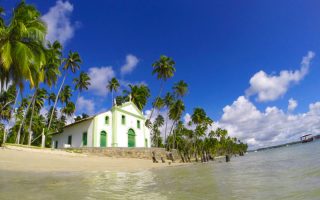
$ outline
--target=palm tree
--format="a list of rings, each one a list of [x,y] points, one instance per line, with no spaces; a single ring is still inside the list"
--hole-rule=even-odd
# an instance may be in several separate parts
[[[56,98],[56,97],[55,93],[51,92],[53,93],[50,93],[48,97],[48,102],[50,106],[52,102],[53,104],[54,102]]]
[[[205,113],[204,109],[200,108],[195,108],[193,113],[191,117],[193,123],[197,125],[198,125],[204,122],[206,118],[206,111]]]
[[[75,106],[73,102],[67,102],[65,107],[60,111],[67,116],[72,116],[74,114],[75,110]]]
[[[161,58],[160,59],[152,64],[153,68],[152,75],[156,74],[158,80],[161,80],[161,84],[159,93],[158,97],[160,97],[164,86],[165,80],[166,82],[169,78],[173,77],[176,70],[174,66],[175,64],[175,63],[172,58],[163,55],[159,57]],[[152,117],[155,108],[154,106],[149,117],[149,122]]]
[[[35,93],[35,97],[33,98],[31,115],[30,118],[28,131],[29,133],[28,144],[30,147],[33,134],[32,128],[32,124],[34,112],[35,108],[39,112],[42,107],[43,107],[45,99],[47,98],[47,92],[46,90],[42,88],[43,89],[37,89]]]
[[[167,110],[169,110],[170,107],[173,103],[175,99],[173,95],[169,92],[167,92],[164,98],[164,102]],[[167,111],[167,113],[165,121],[166,125],[165,123],[165,139],[167,135],[167,128],[169,115],[169,111]]]
[[[40,13],[34,6],[28,5],[22,0],[13,11],[13,14],[8,25],[5,24],[3,19],[1,19],[0,28],[0,59],[1,63],[0,67],[1,75],[1,82],[7,82],[11,80],[22,89],[24,86],[25,80],[29,81],[31,88],[37,86],[43,79],[41,72],[41,70],[46,61],[44,44],[46,32],[46,25],[41,19]]]
[[[56,41],[52,44],[48,41],[46,52],[46,63],[42,71],[44,79],[44,82],[50,87],[54,84],[56,84],[58,77],[60,74],[59,67],[61,63],[61,52],[62,48],[61,44],[57,41]],[[29,131],[28,145],[30,146],[33,133],[31,129],[32,129],[32,126],[31,126],[36,102],[40,102],[44,103],[44,99],[47,98],[47,91],[43,89],[39,89],[38,85],[35,90],[34,95],[31,102],[29,103],[32,103],[32,110],[30,119],[30,123],[28,131]],[[27,110],[23,120],[18,131],[21,132],[22,125],[23,126],[26,115],[28,112],[28,108]],[[41,106],[40,107],[39,111],[43,105],[37,105],[38,107]],[[37,93],[40,92],[40,94]]]
[[[50,131],[50,129],[52,121],[53,113],[56,107],[58,100],[59,96],[60,98],[60,93],[64,84],[66,77],[68,73],[69,68],[70,69],[72,73],[76,73],[74,72],[78,69],[80,69],[80,65],[82,61],[81,60],[80,55],[76,52],[72,52],[70,51],[67,59],[64,59],[64,63],[65,63],[63,67],[64,73],[65,71],[64,77],[61,84],[58,92],[56,96],[55,102],[51,113],[49,122],[48,126],[47,131]]]
[[[0,93],[0,120],[9,120],[11,116],[11,109],[10,107],[14,102],[16,98],[17,90],[16,92],[16,87],[12,85],[12,86],[9,87],[8,90],[4,91],[5,92]]]
[[[78,95],[79,94],[84,90],[88,90],[88,86],[91,85],[90,80],[91,80],[87,73],[83,72],[81,72],[79,76],[79,78],[74,78],[73,83],[74,81],[75,86],[75,90],[79,90],[79,91]]]
[[[58,77],[61,73],[60,72],[59,67],[61,64],[62,49],[62,45],[57,41],[55,41],[55,42],[51,44],[49,41],[47,45],[46,58],[46,64],[44,67],[44,82],[50,87],[53,85],[55,85],[58,79]]]
[[[61,104],[66,103],[68,103],[69,102],[71,97],[72,97],[72,91],[70,86],[69,85],[65,85],[67,86],[64,86],[60,93],[59,99],[60,99]]]
[[[106,86],[109,92],[111,92],[112,96],[112,107],[114,106],[114,102],[113,95],[114,97],[114,92],[117,92],[119,87],[120,87],[120,85],[118,81],[114,76],[112,79],[108,81],[108,85]]]
[[[191,117],[192,121],[192,123],[196,125],[196,128],[194,132],[194,141],[195,156],[197,162],[198,160],[197,155],[197,151],[196,144],[198,143],[196,143],[198,139],[204,132],[203,126],[201,126],[205,121],[207,118],[206,112],[201,108],[195,108],[193,113]]]
[[[171,133],[176,122],[179,121],[182,115],[185,110],[185,107],[183,101],[179,99],[180,100],[176,100],[171,106],[169,112],[169,119],[173,121],[173,123],[171,129],[169,133],[170,136],[171,134]],[[174,146],[173,147],[174,149]]]
[[[7,122],[11,119],[12,113],[12,106],[14,106],[15,101],[17,92],[16,89],[17,88],[13,85],[11,85],[7,90],[1,93],[0,94],[0,120],[3,121]],[[6,130],[4,125],[2,130],[3,132],[3,138],[2,143],[5,143],[6,141]],[[0,139],[1,141],[1,137]],[[0,144],[1,146],[1,142]]]
[[[127,94],[127,96],[131,95],[131,100],[140,110],[144,110],[143,109],[147,103],[147,101],[150,96],[150,92],[149,88],[145,85],[144,84],[138,85],[133,85],[129,84],[130,92],[128,91],[124,91],[125,94]]]
[[[25,80],[28,80],[31,88],[38,87],[40,83],[44,80],[44,76],[43,72],[46,61],[46,51],[44,45],[46,30],[46,25],[41,19],[40,13],[34,6],[28,5],[22,0],[14,10],[12,17],[8,25],[7,26],[1,18],[0,27],[0,57],[1,63],[0,68],[2,85],[10,80],[16,85],[23,89]],[[18,134],[17,141],[18,143],[20,140],[20,134]]]
[[[161,98],[161,97],[157,97],[159,98],[156,98],[154,102],[152,104],[158,111],[162,109],[165,105],[164,99]]]
[[[162,115],[158,115],[154,122],[152,130],[153,134],[153,142],[157,148],[158,146],[159,148],[159,138],[161,137],[160,134],[159,128],[163,126],[164,122],[164,119]]]
[[[188,91],[188,84],[182,80],[178,81],[180,82],[175,83],[173,87],[174,93],[177,98],[181,98],[185,96]]]

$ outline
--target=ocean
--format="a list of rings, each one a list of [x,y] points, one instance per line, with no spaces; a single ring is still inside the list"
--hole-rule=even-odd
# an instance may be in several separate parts
[[[41,173],[0,171],[0,199],[79,199],[133,199],[172,200],[187,199],[246,200],[250,199],[255,200],[285,199],[292,200],[301,199],[320,200],[320,140],[310,143],[294,145],[275,149],[249,153],[242,157],[232,157],[231,162],[218,162],[200,163],[183,166],[174,167],[130,173],[100,172],[72,172]]]

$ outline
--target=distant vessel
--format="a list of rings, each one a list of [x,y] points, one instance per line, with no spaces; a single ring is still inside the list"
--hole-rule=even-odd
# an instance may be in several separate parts
[[[314,138],[313,138],[312,134],[305,134],[307,135],[302,135],[304,136],[300,137],[301,142],[304,143],[310,142],[313,141]]]

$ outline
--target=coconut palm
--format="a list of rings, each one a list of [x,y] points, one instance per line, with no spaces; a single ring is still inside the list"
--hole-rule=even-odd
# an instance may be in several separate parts
[[[173,128],[175,125],[177,121],[179,121],[182,115],[185,110],[185,107],[183,101],[179,99],[180,100],[176,100],[170,107],[169,112],[169,119],[173,121],[173,123],[171,129],[169,133],[169,135],[171,135]],[[174,149],[174,146],[173,147]]]
[[[79,78],[74,78],[73,81],[75,85],[75,90],[79,90],[79,94],[80,93],[84,90],[88,90],[88,86],[91,85],[90,80],[91,80],[87,73],[83,72],[81,72],[79,76]]]
[[[28,131],[29,133],[28,144],[30,147],[31,143],[32,137],[33,136],[32,125],[33,117],[35,109],[36,109],[38,113],[42,107],[43,107],[45,99],[47,98],[47,92],[46,90],[42,88],[43,89],[37,89],[35,93],[35,97],[33,99],[32,105],[32,109],[30,118]]]
[[[11,107],[14,103],[16,98],[17,90],[16,92],[16,87],[13,85],[9,87],[8,90],[4,91],[5,92],[0,93],[0,120],[4,120],[6,121],[10,119],[12,113],[11,112]]]
[[[60,93],[59,99],[60,99],[61,104],[67,103],[69,102],[71,97],[72,97],[72,91],[70,86],[69,85],[65,85],[67,86],[64,86]]]
[[[164,98],[164,101],[166,109],[167,110],[169,110],[170,107],[173,103],[175,99],[173,95],[169,92],[167,92]],[[167,111],[167,113],[165,121],[165,139],[167,135],[167,128],[168,124],[169,112]]]
[[[204,109],[200,108],[195,108],[193,113],[191,117],[193,123],[197,125],[198,125],[204,122],[207,116],[206,115],[206,111],[205,113]]]
[[[53,85],[55,85],[58,79],[58,77],[61,73],[60,72],[59,67],[61,64],[62,49],[62,45],[57,41],[55,41],[55,42],[51,44],[49,41],[47,45],[46,56],[46,63],[44,67],[44,82],[50,87]]]
[[[165,104],[164,100],[160,97],[156,98],[154,102],[152,104],[159,112],[165,105]]]
[[[164,119],[162,115],[158,115],[156,118],[154,124],[153,122],[152,133],[153,137],[152,140],[155,146],[155,147],[159,147],[160,136],[160,132],[159,128],[161,128],[164,124]]]
[[[161,80],[161,84],[159,93],[158,97],[160,97],[164,86],[164,84],[169,78],[173,77],[176,70],[174,66],[175,64],[175,63],[172,58],[171,58],[164,55],[160,56],[160,59],[152,64],[153,68],[152,75],[156,74],[158,80]],[[149,117],[149,122],[152,117],[155,108],[154,106]]]
[[[48,102],[50,106],[52,102],[53,104],[54,102],[56,98],[56,97],[55,93],[51,92],[53,93],[50,93],[48,97]]]
[[[1,63],[0,67],[1,75],[1,81],[3,82],[11,80],[22,89],[24,86],[25,80],[29,81],[31,88],[36,86],[44,80],[41,72],[42,68],[46,61],[44,44],[46,32],[46,25],[41,19],[40,12],[33,6],[26,4],[25,1],[21,1],[13,11],[13,14],[7,25],[1,19],[0,28],[0,57]]]
[[[75,104],[72,102],[67,102],[65,107],[60,111],[67,116],[72,116],[74,114],[75,110]]]
[[[188,90],[188,84],[182,80],[180,80],[180,81],[174,84],[173,89],[174,93],[177,98],[181,98],[185,96],[187,94]]]
[[[164,119],[162,115],[158,115],[155,120],[154,125],[155,126],[159,128],[163,126],[164,124]]]
[[[133,85],[129,84],[130,91],[126,91],[125,89],[124,93],[128,95],[127,96],[131,95],[131,100],[140,110],[144,110],[143,109],[147,103],[147,101],[150,96],[150,90],[147,86],[143,84],[139,85]]]
[[[7,90],[1,93],[0,94],[0,121],[2,121],[4,123],[8,123],[12,116],[12,108],[14,105],[17,93],[16,88],[14,85],[11,85]],[[4,125],[2,130],[3,132],[3,137],[1,138],[0,139],[4,139],[2,141],[4,144],[6,141],[6,130]],[[1,146],[1,141],[0,144]]]
[[[52,44],[48,41],[46,52],[46,63],[44,66],[42,71],[44,79],[44,82],[50,87],[54,84],[56,84],[58,77],[60,74],[59,67],[61,63],[61,52],[62,48],[61,44],[57,41],[56,41]],[[31,102],[32,104],[32,110],[30,120],[28,145],[31,145],[32,133],[33,135],[32,129],[32,125],[31,127],[35,106],[35,105],[39,107],[40,105],[39,111],[43,105],[42,105],[37,104],[38,101],[38,103],[42,102],[42,104],[44,103],[44,98],[47,98],[47,91],[43,89],[39,89],[37,85],[37,87],[35,90],[34,95]],[[24,118],[20,126],[19,131],[20,132],[27,113],[28,113],[28,109],[25,114]],[[40,92],[40,94],[37,93]]]
[[[64,72],[64,76],[58,92],[56,96],[55,102],[51,113],[49,122],[47,131],[50,131],[50,129],[52,121],[53,113],[56,107],[58,100],[59,96],[60,98],[60,93],[64,84],[66,78],[69,70],[73,73],[75,73],[77,69],[80,69],[81,60],[80,55],[76,52],[72,52],[70,51],[68,55],[68,58],[64,59],[64,64],[63,68]]]
[[[108,81],[108,85],[106,86],[109,92],[111,92],[112,98],[112,106],[114,106],[114,92],[117,92],[119,87],[120,87],[120,85],[118,81],[114,76],[112,79]]]
[[[203,126],[202,125],[205,121],[207,118],[206,112],[201,108],[195,108],[191,117],[192,123],[196,125],[196,128],[194,132],[194,138],[193,142],[194,146],[195,154],[196,161],[198,161],[197,154],[198,152],[196,151],[200,148],[195,148],[197,147],[197,143],[198,139],[204,132],[205,131]]]

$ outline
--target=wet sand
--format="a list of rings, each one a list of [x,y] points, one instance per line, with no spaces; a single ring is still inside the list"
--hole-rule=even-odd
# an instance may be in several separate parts
[[[35,149],[11,146],[0,148],[0,171],[13,171],[46,172],[75,172],[82,171],[91,172],[100,171],[123,172],[130,172],[147,170],[157,168],[172,167],[186,164],[183,163],[172,163],[169,166],[168,162],[164,163],[154,163],[150,160],[129,158],[114,158],[81,154],[77,153],[71,153],[59,150],[41,149]]]

